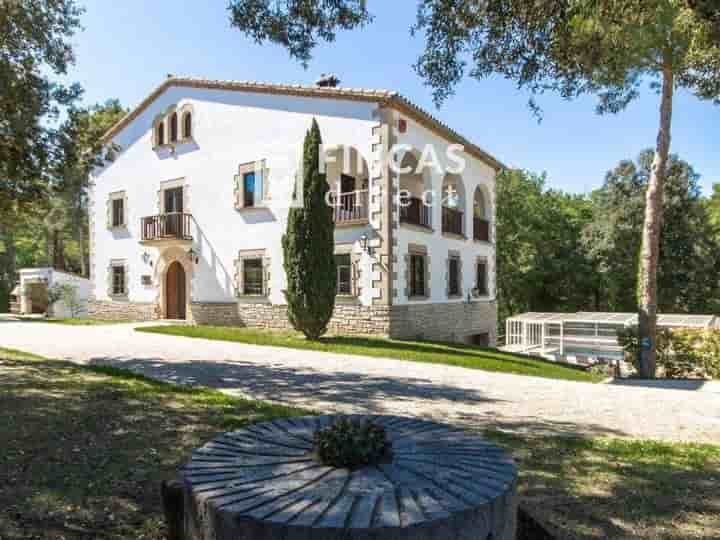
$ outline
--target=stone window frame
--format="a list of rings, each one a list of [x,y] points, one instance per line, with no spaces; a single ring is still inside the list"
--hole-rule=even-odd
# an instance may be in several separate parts
[[[478,298],[488,298],[490,295],[490,282],[489,261],[486,256],[477,256],[475,259],[475,264],[474,269],[475,271],[474,286],[472,290],[473,297]],[[479,264],[483,263],[485,267],[485,291],[480,291],[478,284],[478,273],[477,271]]]
[[[267,254],[267,249],[249,249],[238,251],[238,257],[234,260],[235,276],[236,297],[241,298],[264,298],[268,298],[270,294],[270,258]],[[244,294],[244,261],[251,260],[260,259],[263,261],[263,294]]]
[[[460,251],[454,250],[449,250],[446,262],[445,280],[446,288],[446,294],[447,298],[463,298],[463,283],[462,260]],[[457,261],[457,265],[458,277],[457,275],[458,290],[456,294],[451,294],[450,287],[450,264],[451,260]]]
[[[110,230],[124,230],[128,228],[128,202],[127,191],[121,191],[113,192],[108,195],[107,203],[107,228]],[[123,201],[123,210],[122,223],[119,225],[114,225],[114,201],[121,200]]]
[[[182,196],[183,198],[183,213],[190,214],[190,209],[189,188],[185,177],[162,181],[157,192],[157,208],[158,214],[165,214],[165,191],[171,189],[182,188],[183,192]]]
[[[130,282],[129,275],[129,266],[126,259],[111,259],[108,266],[107,285],[108,291],[107,289],[108,297],[117,300],[127,300],[129,296],[129,286]],[[123,291],[119,293],[115,291],[115,268],[123,268]]]
[[[431,296],[430,283],[431,285],[431,274],[430,257],[426,246],[419,244],[409,244],[405,256],[405,296],[410,301],[417,301],[428,300]],[[420,256],[424,258],[425,289],[423,295],[411,295],[410,285],[411,281],[410,271],[411,263],[411,256]]]
[[[336,292],[336,298],[343,299],[357,299],[360,295],[360,289],[359,285],[360,281],[360,270],[359,266],[361,254],[356,253],[353,248],[353,244],[348,243],[346,244],[338,244],[335,246],[333,256],[340,255],[350,255],[351,281],[351,291],[349,294]]]
[[[238,172],[234,177],[234,206],[236,210],[249,210],[266,208],[265,202],[268,198],[269,176],[269,171],[265,159],[248,162],[238,165]],[[261,179],[262,193],[260,202],[251,206],[246,206],[244,200],[245,193],[244,190],[244,176],[250,173],[260,174]]]

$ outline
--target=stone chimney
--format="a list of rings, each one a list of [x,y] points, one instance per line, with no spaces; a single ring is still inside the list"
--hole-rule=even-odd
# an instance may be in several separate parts
[[[323,74],[318,79],[315,83],[316,86],[322,88],[335,88],[340,84],[340,80],[333,74]]]

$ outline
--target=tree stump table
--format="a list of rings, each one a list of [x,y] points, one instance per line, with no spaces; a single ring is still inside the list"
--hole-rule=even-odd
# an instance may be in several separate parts
[[[318,462],[312,448],[315,431],[329,426],[338,416],[297,417],[256,424],[218,437],[197,450],[180,473],[183,503],[179,537],[189,540],[291,540],[312,539],[515,540],[517,471],[513,461],[502,450],[478,436],[447,425],[403,417],[349,415],[344,418],[372,420],[385,428],[393,453],[392,462],[354,470],[328,467]]]

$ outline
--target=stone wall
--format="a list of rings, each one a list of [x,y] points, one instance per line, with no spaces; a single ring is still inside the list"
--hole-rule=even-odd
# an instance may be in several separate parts
[[[158,319],[158,315],[156,311],[156,305],[153,303],[142,303],[118,301],[101,301],[92,299],[88,301],[88,316],[92,319],[107,320],[146,321]]]
[[[469,343],[473,335],[488,333],[489,346],[495,346],[497,339],[497,302],[479,301],[473,301],[469,303],[464,302],[444,303],[426,303],[410,304],[392,307],[391,318],[391,337],[401,339],[422,339],[438,341],[463,342]]]
[[[233,326],[240,326],[281,330],[288,330],[292,329],[287,316],[287,305],[275,305],[265,302],[239,302],[237,303],[192,303],[191,308],[194,323],[202,325]],[[390,312],[389,308],[382,306],[369,307],[356,304],[337,303],[328,330],[330,334],[355,335],[370,335],[389,336]]]
[[[196,324],[201,325],[224,326],[242,326],[238,311],[238,304],[234,302],[230,303],[209,303],[193,302],[190,307],[192,321]]]

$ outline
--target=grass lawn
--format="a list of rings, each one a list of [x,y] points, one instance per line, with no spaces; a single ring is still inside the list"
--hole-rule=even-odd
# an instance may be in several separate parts
[[[299,410],[228,397],[214,390],[184,387],[156,382],[112,368],[88,368],[0,349],[0,437],[4,444],[0,456],[0,539],[54,538],[75,539],[163,539],[164,530],[159,493],[160,480],[170,477],[194,448],[221,432],[255,421],[303,413]],[[578,538],[609,538],[683,539],[720,537],[720,447],[707,445],[669,444],[611,439],[582,439],[558,436],[533,436],[510,434],[488,428],[485,435],[513,453],[521,470],[521,501],[537,516]]]
[[[188,459],[190,451],[220,432],[235,429],[249,422],[303,413],[297,409],[228,397],[217,391],[154,382],[128,372],[104,367],[88,368],[0,349],[0,441],[0,538],[4,540],[37,538],[72,539],[121,538],[131,540],[164,538],[164,527],[159,492],[160,481],[172,477],[178,466]]]
[[[578,369],[524,355],[511,354],[494,349],[487,349],[469,345],[425,342],[401,341],[377,338],[355,337],[325,337],[316,342],[307,340],[299,333],[228,327],[198,326],[151,326],[138,328],[135,331],[217,340],[346,354],[398,359],[408,361],[443,364],[475,369],[574,381],[599,382],[603,377]]]

